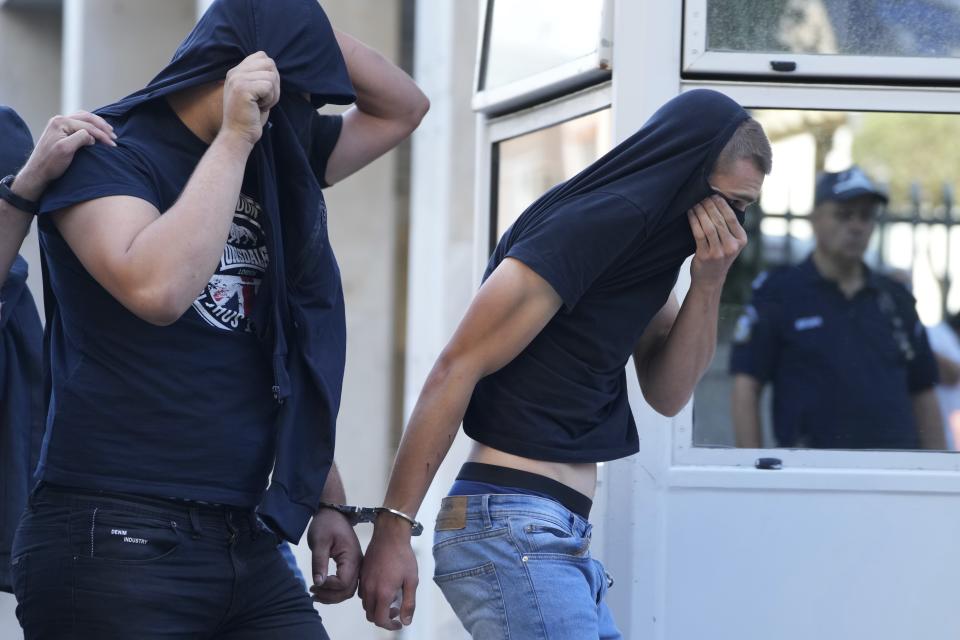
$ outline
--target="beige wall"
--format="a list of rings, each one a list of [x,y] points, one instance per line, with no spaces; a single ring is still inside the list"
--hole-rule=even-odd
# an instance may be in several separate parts
[[[474,238],[475,142],[475,116],[471,108],[472,86],[479,2],[449,2],[445,0],[417,0],[415,72],[419,84],[432,100],[433,108],[414,138],[411,185],[410,260],[404,412],[409,415],[432,365],[459,322],[478,285],[475,270]],[[433,581],[432,529],[442,496],[446,494],[466,455],[467,439],[461,432],[440,469],[418,515],[426,527],[425,535],[413,542],[421,572],[415,620],[403,637],[421,640],[457,640],[468,637]]]
[[[61,35],[61,13],[55,10],[0,8],[0,102],[14,108],[29,125],[36,139],[48,119],[58,111],[60,103]]]
[[[79,108],[93,109],[110,103],[144,86],[171,58],[176,48],[195,23],[196,6],[193,0],[65,0],[64,63],[64,92],[62,108],[68,112]]]

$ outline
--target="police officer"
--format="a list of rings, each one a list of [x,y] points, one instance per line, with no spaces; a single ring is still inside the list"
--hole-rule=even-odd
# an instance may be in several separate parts
[[[938,380],[936,363],[915,309],[915,299],[901,284],[868,268],[862,259],[876,225],[877,216],[887,197],[861,169],[854,167],[843,172],[822,174],[817,181],[811,221],[816,241],[815,251],[801,264],[762,274],[754,284],[753,300],[737,323],[730,367],[734,380],[732,406],[738,447],[761,447],[760,396],[765,383],[773,384],[773,429],[778,446],[853,449],[943,449],[945,445],[934,388]]]

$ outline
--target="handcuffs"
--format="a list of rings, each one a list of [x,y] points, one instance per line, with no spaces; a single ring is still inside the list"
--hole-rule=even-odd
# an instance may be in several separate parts
[[[351,526],[355,526],[361,523],[373,523],[380,513],[388,513],[410,523],[412,536],[420,536],[423,532],[423,525],[412,517],[400,511],[387,507],[366,507],[320,502],[320,508],[326,508],[334,510],[345,516]]]

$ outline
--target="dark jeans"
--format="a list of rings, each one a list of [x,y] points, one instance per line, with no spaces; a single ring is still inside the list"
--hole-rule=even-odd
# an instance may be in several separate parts
[[[135,496],[78,491],[42,486],[31,498],[14,538],[12,572],[19,620],[27,640],[149,639],[328,639],[312,601],[279,552],[277,536],[261,525],[253,511],[210,506],[197,506]]]

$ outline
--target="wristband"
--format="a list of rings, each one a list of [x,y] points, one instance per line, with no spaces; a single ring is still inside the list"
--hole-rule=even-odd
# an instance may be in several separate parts
[[[4,200],[17,209],[22,211],[31,215],[36,215],[39,210],[39,203],[27,199],[17,195],[12,191],[11,187],[16,177],[15,175],[9,175],[0,180],[0,199]]]

